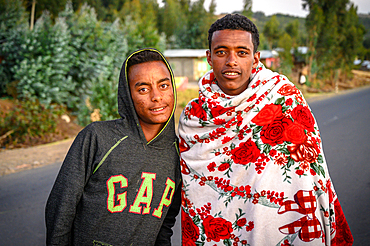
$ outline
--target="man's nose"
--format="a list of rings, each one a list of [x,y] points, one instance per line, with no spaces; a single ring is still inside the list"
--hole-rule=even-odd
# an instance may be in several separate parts
[[[155,88],[153,89],[151,95],[152,93],[152,101],[160,101],[162,97],[162,94],[158,88]]]
[[[237,64],[237,57],[236,53],[232,52],[231,51],[228,57],[226,65],[231,66],[236,66]]]

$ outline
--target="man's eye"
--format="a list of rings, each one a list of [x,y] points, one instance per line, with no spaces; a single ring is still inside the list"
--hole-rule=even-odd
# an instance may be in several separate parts
[[[171,85],[167,84],[162,84],[159,86],[163,89],[165,89],[169,87]]]
[[[225,51],[221,50],[220,51],[216,51],[216,54],[219,55],[224,55],[225,53]]]
[[[146,88],[140,88],[138,91],[141,93],[145,93],[149,90]]]
[[[248,53],[244,51],[239,51],[239,54],[242,55],[247,55]]]

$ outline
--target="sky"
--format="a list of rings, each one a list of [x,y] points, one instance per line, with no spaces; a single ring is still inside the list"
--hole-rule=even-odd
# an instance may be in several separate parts
[[[272,15],[278,13],[284,14],[288,14],[293,16],[306,17],[309,11],[303,10],[302,5],[303,0],[253,0],[252,9],[253,12],[261,11],[265,13],[266,16]],[[216,10],[216,14],[225,13],[231,13],[234,11],[242,10],[243,6],[243,0],[216,0],[217,7]],[[370,0],[349,0],[352,2],[358,7],[357,13],[370,14]],[[205,0],[205,7],[208,9],[211,0]]]

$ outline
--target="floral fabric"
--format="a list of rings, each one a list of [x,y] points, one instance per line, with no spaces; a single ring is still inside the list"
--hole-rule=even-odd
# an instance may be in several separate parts
[[[180,118],[179,129],[182,173],[183,177],[182,224],[182,245],[328,245],[351,245],[353,240],[350,230],[342,211],[329,175],[322,147],[319,130],[311,111],[300,91],[285,77],[266,69],[261,63],[252,72],[251,81],[247,89],[237,96],[225,95],[219,87],[212,71],[208,72],[199,82],[199,98],[193,99],[185,108]]]

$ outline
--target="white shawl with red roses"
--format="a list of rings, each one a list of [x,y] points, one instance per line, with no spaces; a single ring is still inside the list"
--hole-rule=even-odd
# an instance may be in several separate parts
[[[261,63],[252,72],[251,81],[247,89],[238,96],[225,95],[218,86],[212,71],[208,72],[199,82],[199,98],[191,100],[180,116],[179,127],[181,162],[183,178],[182,224],[182,245],[248,245],[252,246],[273,245],[351,245],[353,239],[330,179],[322,147],[319,130],[311,111],[301,93],[286,77],[268,70]]]

